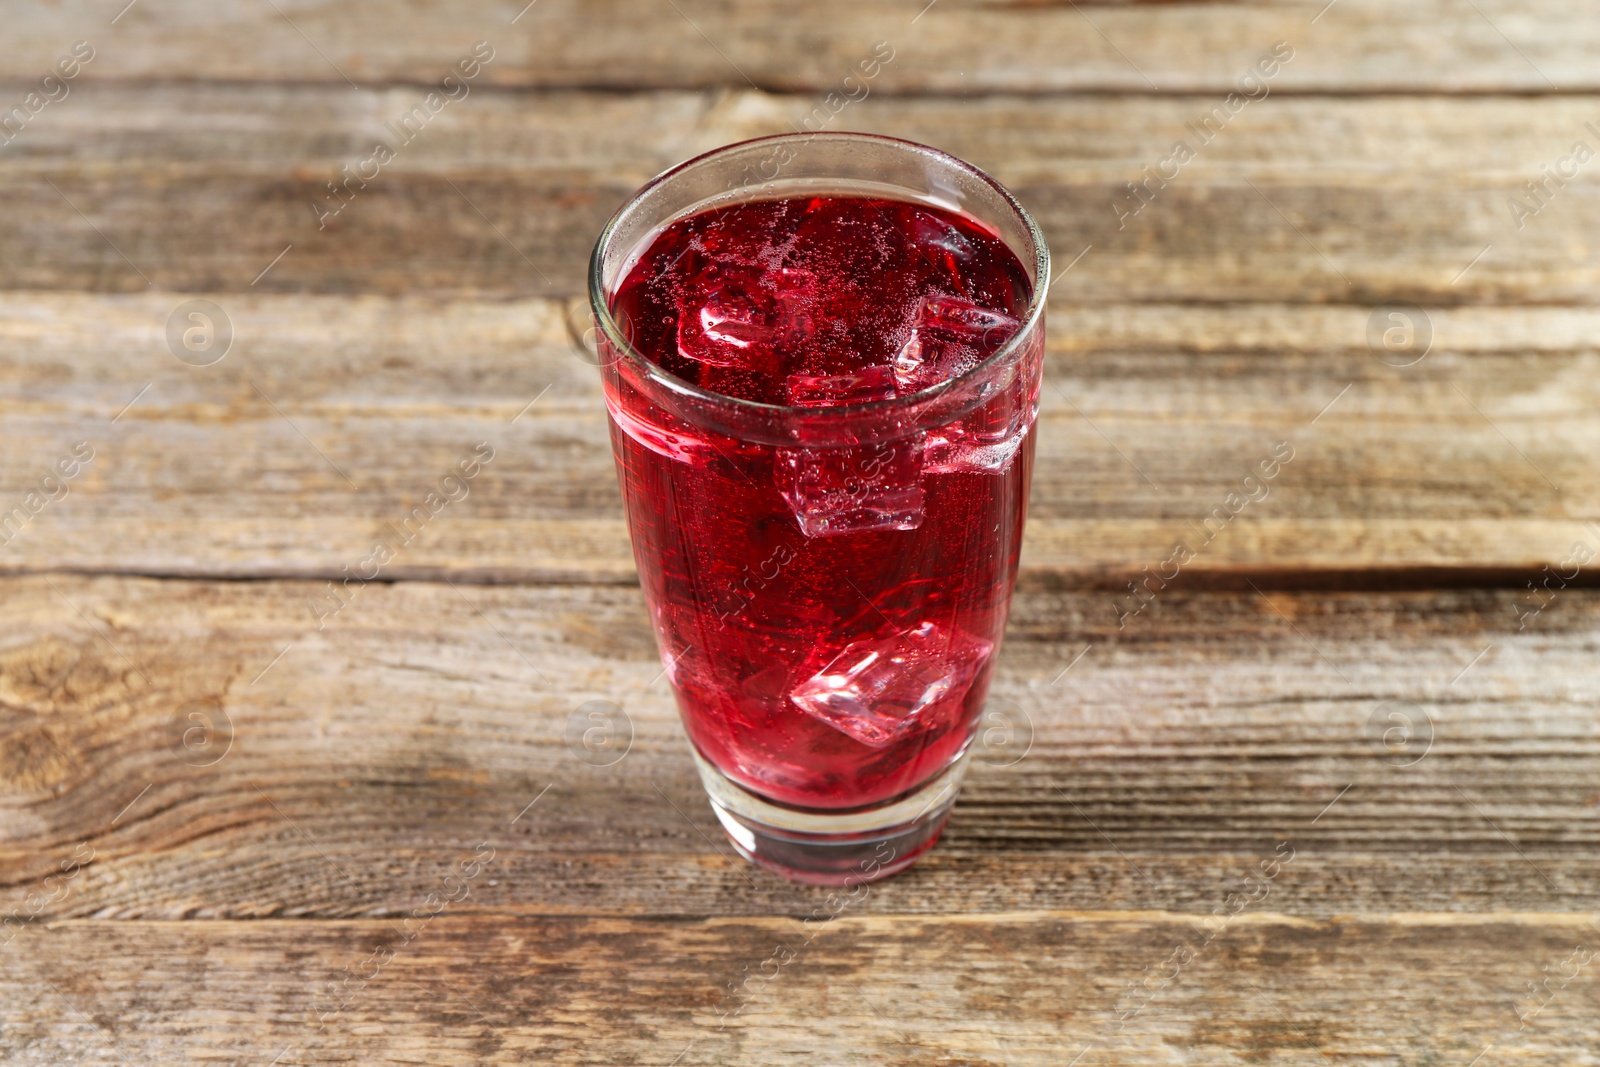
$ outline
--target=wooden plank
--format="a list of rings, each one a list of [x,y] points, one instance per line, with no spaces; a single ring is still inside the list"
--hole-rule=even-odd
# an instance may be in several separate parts
[[[370,158],[386,126],[422,99],[418,88],[359,91],[331,87],[85,86],[54,111],[43,112],[0,156],[0,195],[15,208],[0,218],[0,288],[432,294],[491,298],[582,295],[588,254],[605,218],[654,172],[719,144],[792,128],[813,105],[811,98],[749,92],[636,94],[478,92],[444,110],[363,188],[354,180],[342,201],[326,185]],[[1539,206],[1521,186],[1570,155],[1574,142],[1600,143],[1583,124],[1600,121],[1596,98],[1334,99],[1282,95],[1250,104],[1205,144],[1190,129],[1218,102],[1216,97],[1073,96],[906,99],[877,95],[843,111],[829,128],[878,131],[935,143],[992,170],[1040,217],[1063,270],[1088,246],[1094,247],[1058,284],[1062,295],[1089,302],[1529,303],[1590,305],[1600,276],[1593,247],[1580,236],[1600,228],[1600,186],[1580,178],[1551,193],[1537,215],[1513,214],[1511,197]],[[1180,138],[1196,152],[1137,215],[1126,185],[1169,159]]]
[[[385,568],[387,578],[452,576],[469,581],[633,581],[634,570],[612,468],[597,375],[569,337],[568,302],[219,295],[236,333],[235,349],[212,367],[186,366],[166,347],[165,323],[186,294],[128,295],[0,293],[0,501],[9,513],[80,440],[96,450],[93,461],[0,549],[0,571],[74,570],[221,576],[341,576],[482,440],[497,450],[462,502],[451,504]],[[1446,568],[1519,587],[1599,533],[1582,523],[1600,514],[1597,311],[1578,308],[1453,308],[1427,312],[1433,350],[1411,368],[1384,364],[1366,341],[1372,308],[1083,304],[1060,299],[1054,305],[1024,569],[1042,580],[1115,585],[1168,559],[1178,539],[1202,548],[1182,578],[1209,584],[1292,569],[1342,573]],[[1296,450],[1262,498],[1224,526],[1210,515],[1280,440]]]
[[[544,0],[535,6],[512,0],[487,7],[464,0],[426,0],[393,12],[308,0],[271,5],[141,4],[124,13],[81,1],[17,4],[8,18],[8,46],[0,78],[37,80],[74,40],[89,39],[98,50],[86,76],[104,79],[206,79],[218,81],[319,81],[334,85],[437,81],[480,39],[496,50],[482,77],[500,86],[668,88],[719,86],[848,91],[842,80],[883,40],[895,50],[878,77],[879,91],[899,93],[1090,89],[1226,92],[1280,39],[1292,43],[1296,56],[1276,79],[1283,88],[1331,92],[1408,90],[1470,92],[1594,89],[1600,82],[1592,57],[1600,46],[1600,30],[1577,8],[1551,0],[1509,5],[1485,3],[1477,13],[1442,0],[1394,5],[1372,0],[1284,3],[983,3],[915,0],[867,5],[826,0],[800,8],[773,0],[680,0],[674,5]]]
[[[1507,915],[1475,920],[1428,913],[1312,922],[1264,910],[1208,926],[1175,914],[1026,913],[1008,917],[842,917],[807,927],[801,917],[702,922],[441,915],[412,922],[68,922],[27,930],[0,957],[8,1026],[0,1045],[14,1064],[144,1062],[463,1064],[712,1064],[867,1063],[1062,1064],[1079,1054],[1094,1063],[1141,1064],[1193,1057],[1210,1064],[1293,1065],[1316,1062],[1466,1063],[1492,1045],[1498,1062],[1585,1063],[1593,1046],[1594,979],[1581,965],[1597,936],[1587,916]],[[1538,999],[1526,992],[1547,966],[1554,977]]]
[[[822,896],[752,870],[731,855],[703,799],[637,590],[589,586],[488,588],[412,582],[366,586],[320,630],[309,603],[320,583],[163,581],[54,575],[0,581],[7,613],[0,665],[0,899],[11,910],[43,891],[40,918],[368,917],[395,914],[482,843],[498,858],[463,908],[506,914],[730,915],[801,914]],[[1048,909],[1209,911],[1283,842],[1299,856],[1278,882],[1285,909],[1320,917],[1391,910],[1546,911],[1600,907],[1593,666],[1600,630],[1600,593],[1567,589],[1532,619],[1514,592],[1168,593],[1119,630],[1110,592],[1021,592],[990,705],[1013,719],[1010,747],[988,735],[945,841],[914,872],[885,884],[863,911],[955,913]],[[565,737],[587,701],[610,700],[625,754],[603,768]],[[45,880],[74,855],[94,860],[67,886]],[[1409,741],[1385,748],[1391,711],[1409,717]]]

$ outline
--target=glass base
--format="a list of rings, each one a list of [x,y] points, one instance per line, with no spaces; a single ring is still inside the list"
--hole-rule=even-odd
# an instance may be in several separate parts
[[[934,780],[912,793],[878,807],[837,812],[798,809],[773,804],[742,787],[694,752],[711,805],[735,849],[745,858],[792,881],[810,885],[849,886],[875,881],[906,869],[937,842],[955,802],[968,763],[966,752]]]

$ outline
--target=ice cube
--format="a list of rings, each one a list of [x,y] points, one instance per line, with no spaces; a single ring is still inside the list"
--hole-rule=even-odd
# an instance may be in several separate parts
[[[793,510],[802,532],[811,537],[871,530],[914,530],[922,520],[923,491],[919,484],[921,472],[921,437],[844,447],[778,450],[777,463],[780,489]],[[786,379],[787,398],[792,405],[803,407],[828,407],[884,400],[896,395],[893,369],[879,365],[843,375],[793,374]]]
[[[788,377],[786,387],[790,404],[803,407],[824,407],[863,403],[891,398],[897,394],[893,369],[887,366],[875,366],[855,373],[836,375],[795,374]]]
[[[941,295],[924,297],[918,306],[909,337],[895,356],[894,371],[897,385],[901,392],[915,392],[963,374],[1000,348],[1021,326],[1020,321],[1005,313],[986,309],[962,298]]]
[[[918,729],[951,724],[959,713],[960,703],[992,651],[993,644],[955,628],[926,622],[903,634],[854,642],[790,692],[791,701],[812,716],[870,747],[884,747]]]
[[[850,446],[778,449],[775,464],[778,489],[792,509],[802,533],[809,538],[869,531],[917,529],[923,519],[924,490],[921,486],[923,439],[918,435],[897,440]]]
[[[976,409],[957,421],[929,432],[925,450],[924,471],[934,474],[951,473],[999,474],[1009,468],[1037,414],[1037,382],[1031,360],[1023,360],[999,377],[993,390]]]
[[[767,268],[732,262],[713,262],[685,285],[678,307],[677,337],[679,353],[703,365],[775,373],[781,366],[785,355],[804,343],[814,334],[813,312],[820,290],[816,277],[808,271],[789,268]]]
[[[990,393],[975,410],[956,422],[927,434],[924,470],[931,474],[958,473],[997,474],[1007,470],[1022,444],[1037,407],[1035,360],[1021,359],[990,383]],[[1010,314],[986,309],[958,297],[934,296],[922,299],[909,337],[895,358],[895,379],[903,392],[925,388],[965,373],[994,353],[1017,333],[1022,323]]]
[[[972,474],[1004,474],[1010,465],[1025,439],[1025,430],[1004,441],[986,444],[969,439],[958,430],[947,437],[929,441],[927,472],[935,474],[963,473]]]
[[[903,209],[904,227],[908,243],[937,274],[942,276],[942,281],[960,291],[965,289],[965,279],[981,253],[976,243],[945,218],[934,215],[921,206],[907,204]]]

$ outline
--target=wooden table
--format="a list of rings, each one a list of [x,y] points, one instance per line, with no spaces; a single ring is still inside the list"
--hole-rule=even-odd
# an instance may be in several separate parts
[[[1600,150],[1600,21],[1572,2],[1055,3],[714,0],[367,3],[66,0],[7,8],[0,104],[25,107],[0,158],[0,513],[21,507],[0,555],[0,1063],[307,1064],[1591,1064],[1599,1062],[1600,550],[1600,198],[1588,152]],[[608,213],[652,173],[704,149],[810,120],[811,128],[878,130],[940,145],[992,171],[1041,218],[1057,259],[1032,518],[994,701],[1013,723],[1012,748],[976,764],[944,841],[917,868],[843,904],[738,862],[704,803],[634,579],[595,374],[580,345],[585,255]],[[495,457],[370,581],[344,581],[480,441]],[[1221,508],[1208,544],[1136,614],[1126,591]],[[615,703],[613,746],[598,753],[567,739],[592,700]],[[1227,503],[1279,441],[1294,450],[1261,500]],[[373,144],[419,106],[418,133],[373,174]],[[894,55],[863,89],[843,79],[883,41]],[[67,82],[39,82],[82,39],[94,52]],[[440,82],[481,40],[492,53],[471,79]]]

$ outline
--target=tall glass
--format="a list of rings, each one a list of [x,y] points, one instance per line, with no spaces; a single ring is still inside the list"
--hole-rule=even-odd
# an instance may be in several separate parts
[[[903,869],[936,842],[955,800],[1002,638],[1015,579],[1033,458],[1049,259],[1040,229],[1010,194],[981,170],[935,149],[889,138],[843,133],[769,137],[728,146],[682,164],[649,182],[607,223],[593,254],[589,282],[614,453],[644,596],[711,805],[739,853],[795,881],[855,885]],[[673,221],[723,206],[797,196],[874,198],[942,207],[998,236],[1027,274],[1026,305],[992,353],[970,369],[903,396],[839,406],[787,406],[744,400],[701,389],[646,359],[633,345],[633,325],[616,305],[618,287],[655,238]]]

